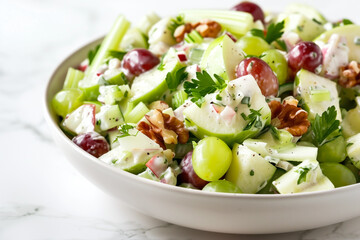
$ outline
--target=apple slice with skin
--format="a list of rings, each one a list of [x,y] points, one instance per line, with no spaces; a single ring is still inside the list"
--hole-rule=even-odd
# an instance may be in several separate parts
[[[324,45],[330,38],[332,34],[337,34],[346,38],[348,47],[349,47],[349,61],[355,60],[354,61],[360,62],[360,26],[358,25],[345,25],[343,26],[337,27],[327,31],[323,33],[318,37],[314,40],[314,42],[320,45]]]
[[[66,129],[68,131],[74,134],[78,135],[80,134],[89,132],[94,131],[95,127],[95,121],[96,105],[94,104],[84,104],[72,112],[73,113],[68,114],[62,123],[62,127]]]
[[[226,80],[231,80],[235,79],[235,68],[244,58],[244,54],[239,45],[237,45],[228,35],[224,35],[212,41],[204,53],[200,65],[201,69],[205,70],[212,76],[216,74],[222,77]]]

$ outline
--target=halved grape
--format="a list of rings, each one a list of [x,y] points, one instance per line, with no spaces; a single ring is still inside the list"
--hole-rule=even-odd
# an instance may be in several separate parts
[[[201,189],[205,186],[208,182],[200,178],[195,172],[193,168],[192,161],[192,157],[193,151],[189,151],[184,157],[180,163],[180,166],[182,171],[181,173],[178,177],[180,182],[183,183],[189,183],[196,188]]]
[[[251,55],[260,56],[262,53],[263,52],[270,49],[271,48],[269,44],[263,39],[259,37],[255,36],[251,36],[245,35],[236,42],[247,55]]]
[[[225,142],[215,137],[207,137],[199,141],[193,152],[192,157],[192,163],[195,173],[202,179],[208,181],[214,181],[220,179],[227,171],[231,163],[232,159],[232,152]]]
[[[278,50],[272,49],[271,49],[263,52],[262,51],[262,55],[261,59],[265,61],[270,67],[273,71],[277,77],[279,84],[280,85],[284,84],[286,81],[288,77],[288,64],[286,59],[283,54],[281,54]]]
[[[345,140],[343,136],[340,136],[335,139],[319,147],[318,150],[317,160],[320,162],[343,162],[346,157],[346,144]]]
[[[90,154],[96,157],[99,157],[109,151],[109,145],[104,137],[99,134],[95,132],[89,132],[87,133],[81,134],[73,138],[72,141],[81,148]]]
[[[83,104],[84,94],[81,90],[77,89],[65,89],[67,90],[62,90],[55,95],[51,103],[53,108],[57,115],[64,117],[71,112]]]
[[[329,163],[321,163],[320,166],[322,171],[325,176],[329,178],[336,188],[349,185],[354,184],[356,183],[356,179],[353,173],[350,169],[343,165],[339,163],[333,163],[327,162]]]
[[[202,190],[204,191],[211,192],[216,192],[233,193],[242,193],[241,189],[238,186],[231,182],[224,179],[223,180],[219,180],[208,183]]]
[[[251,14],[253,17],[254,21],[260,20],[263,24],[264,22],[264,13],[260,6],[252,2],[246,1],[244,1],[236,5],[232,8],[232,10],[239,11],[247,12]]]
[[[123,68],[128,71],[132,74],[136,76],[140,75],[140,74],[149,70],[156,66],[160,61],[158,57],[157,57],[151,52],[145,49],[133,49],[126,54],[123,59]]]
[[[258,58],[253,57],[247,58],[240,62],[236,69],[236,77],[244,76],[250,74],[254,77],[261,91],[264,96],[276,96],[278,92],[279,83],[277,78],[272,70],[268,64],[264,61]]]
[[[302,68],[312,72],[316,73],[318,68],[322,63],[323,59],[323,55],[321,50],[319,46],[313,42],[301,42],[297,44],[296,44],[294,48],[292,48],[288,54],[288,64],[291,70],[295,73],[301,69]]]

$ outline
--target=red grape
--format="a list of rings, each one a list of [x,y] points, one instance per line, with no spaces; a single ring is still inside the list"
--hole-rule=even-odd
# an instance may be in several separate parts
[[[181,170],[182,168],[182,173],[178,176],[180,181],[183,183],[189,183],[193,185],[195,187],[199,189],[202,189],[208,182],[200,178],[195,172],[192,165],[192,155],[193,151],[190,151],[185,155],[180,164]]]
[[[99,134],[95,132],[89,132],[87,133],[81,134],[73,138],[72,141],[81,148],[90,154],[96,157],[99,157],[109,151],[109,145],[104,137]]]
[[[254,77],[261,91],[264,96],[276,96],[278,92],[279,83],[277,78],[272,70],[268,64],[264,61],[260,59],[255,57],[245,59],[240,62],[236,69],[236,77],[244,76],[250,74]]]
[[[262,9],[256,4],[251,2],[245,1],[242,2],[236,5],[232,8],[232,10],[239,11],[247,12],[251,14],[253,17],[254,21],[260,20],[263,24],[264,22],[264,13]]]
[[[296,44],[294,48],[292,48],[288,54],[288,64],[291,70],[295,73],[301,69],[302,68],[312,72],[316,72],[316,69],[319,67],[323,60],[323,55],[321,50],[319,46],[313,42],[301,42],[297,44]]]
[[[133,49],[126,54],[123,59],[123,68],[128,71],[132,74],[136,76],[140,75],[140,74],[149,70],[156,66],[160,62],[159,58],[149,51],[145,49]]]

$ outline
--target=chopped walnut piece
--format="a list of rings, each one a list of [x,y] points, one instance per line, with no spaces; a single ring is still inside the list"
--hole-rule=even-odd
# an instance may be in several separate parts
[[[181,42],[183,40],[186,33],[190,33],[193,29],[193,28],[192,24],[188,23],[187,23],[183,25],[181,25],[175,29],[174,34],[174,36],[177,42]]]
[[[187,23],[176,28],[174,32],[174,36],[177,42],[181,42],[184,38],[186,33],[190,33],[194,29],[199,32],[199,34],[203,37],[209,37],[213,38],[217,37],[219,33],[221,30],[221,25],[215,21],[207,19],[205,19],[199,22],[190,24],[191,23]]]
[[[271,124],[279,129],[284,129],[291,133],[294,136],[301,136],[306,133],[310,124],[308,117],[308,113],[301,108],[294,104],[296,100],[291,99],[291,101],[284,101],[283,105],[279,101],[274,100],[268,103],[271,110],[272,115],[271,116],[272,120]]]
[[[153,110],[154,109],[160,109],[162,111],[169,108],[169,105],[164,101],[162,101],[158,100],[160,101],[156,101],[152,102],[149,106],[149,109]]]
[[[149,123],[142,121],[137,125],[137,129],[144,134],[155,141],[157,143],[164,149],[166,149],[165,144],[177,144],[178,142],[182,143],[186,143],[189,138],[189,133],[187,129],[185,129],[183,122],[178,119],[177,118],[164,113],[159,109],[155,109],[151,115],[145,115],[145,117]]]
[[[215,21],[209,20],[210,19],[206,19],[199,22],[201,23],[194,29],[199,32],[202,37],[209,37],[213,38],[217,37],[217,36],[221,30],[221,25]]]
[[[350,88],[360,84],[360,64],[355,61],[351,61],[347,66],[344,66],[340,67],[340,78],[338,82],[340,85],[346,88]]]

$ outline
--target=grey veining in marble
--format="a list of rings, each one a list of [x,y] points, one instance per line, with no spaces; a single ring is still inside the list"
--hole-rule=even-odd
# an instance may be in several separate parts
[[[139,16],[152,9],[161,14],[171,14],[177,11],[169,1],[139,1],[116,1],[56,0],[52,1],[36,0],[2,0],[0,4],[0,219],[0,239],[92,239],[101,240],[124,239],[200,239],[209,240],[213,239],[286,240],[292,239],[307,240],[347,240],[360,239],[360,217],[346,222],[308,231],[271,235],[232,235],[206,232],[184,228],[157,220],[139,213],[120,202],[106,195],[76,172],[54,144],[48,132],[42,113],[42,101],[45,84],[58,63],[73,51],[87,42],[104,34],[109,28],[113,20],[119,13],[124,12],[130,20],[136,22]],[[355,0],[347,2],[342,11],[338,11],[338,1],[328,1],[325,7],[322,1],[314,3],[334,19],[340,19],[347,11],[349,16],[354,16],[353,20],[360,22],[359,17],[351,4],[359,4]],[[219,7],[219,1],[199,1],[183,0],[178,8],[203,7]],[[278,8],[269,1],[261,0],[262,4],[272,9]],[[227,1],[222,4],[224,8],[231,7],[237,1]],[[286,2],[278,0],[279,6]]]

